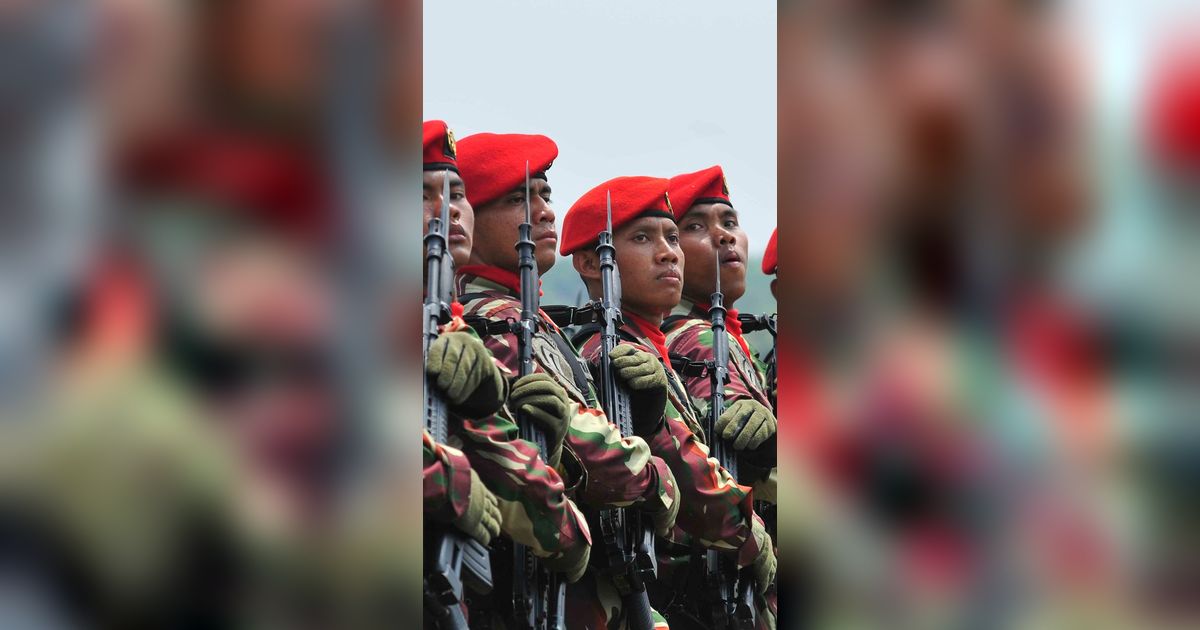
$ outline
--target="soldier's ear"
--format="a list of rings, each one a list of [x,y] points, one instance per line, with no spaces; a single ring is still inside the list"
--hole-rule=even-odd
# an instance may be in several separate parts
[[[585,281],[599,281],[600,277],[599,255],[594,251],[585,249],[574,253],[572,256],[572,263],[575,269]]]

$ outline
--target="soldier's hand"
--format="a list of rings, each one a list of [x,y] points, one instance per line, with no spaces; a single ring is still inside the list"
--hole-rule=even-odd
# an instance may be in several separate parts
[[[499,534],[501,521],[501,516],[496,496],[486,488],[475,471],[471,469],[471,488],[467,510],[453,522],[456,527],[485,546],[489,544],[493,538]]]
[[[776,419],[770,410],[759,402],[747,398],[733,403],[726,408],[714,426],[715,431],[720,439],[732,441],[735,450],[744,450],[755,449],[776,433],[777,426]]]
[[[653,434],[661,425],[666,405],[668,386],[666,374],[659,360],[652,355],[627,344],[620,344],[611,352],[612,364],[619,380],[624,383],[629,393],[634,432],[638,435],[644,436]]]
[[[470,418],[479,418],[488,416],[499,410],[505,397],[505,380],[485,346],[476,337],[466,332],[452,332],[440,335],[429,348],[426,364],[426,370],[448,402],[460,415]]]
[[[509,407],[513,412],[526,416],[532,420],[545,432],[548,452],[541,455],[551,467],[556,467],[561,457],[561,446],[567,432],[571,418],[570,398],[565,389],[548,374],[538,373],[522,377],[515,381],[509,399]]]
[[[764,595],[775,582],[777,569],[777,560],[771,539],[764,531],[761,538],[760,552],[754,562],[752,567],[755,579],[755,586],[757,594]],[[761,531],[762,527],[756,519],[754,529]]]

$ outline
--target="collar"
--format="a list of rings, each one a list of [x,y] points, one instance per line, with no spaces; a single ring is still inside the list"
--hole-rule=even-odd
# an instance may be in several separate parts
[[[514,296],[520,296],[520,277],[517,273],[491,265],[465,265],[457,271],[462,276],[472,275],[499,285],[510,292]],[[541,288],[541,281],[539,276],[539,296],[543,295]]]
[[[739,310],[730,308],[726,312],[725,324],[727,333],[731,334],[748,357],[753,356],[743,336],[742,325],[738,318]],[[672,312],[706,319],[709,317],[710,305],[692,302],[684,298]]]
[[[659,328],[653,325],[647,320],[640,316],[628,311],[623,311],[622,316],[628,325],[632,325],[633,331],[635,335],[650,342],[658,353],[661,360],[665,361],[669,361],[669,355],[665,344],[666,336]]]

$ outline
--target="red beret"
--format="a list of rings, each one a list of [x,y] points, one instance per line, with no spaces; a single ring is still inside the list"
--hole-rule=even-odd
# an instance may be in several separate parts
[[[459,164],[462,176],[466,185],[468,200],[476,211],[522,185],[525,180],[525,167],[527,161],[530,175],[542,174],[550,168],[558,155],[558,147],[554,141],[543,135],[478,133],[462,139],[459,143]]]
[[[769,275],[777,273],[778,264],[777,243],[777,227],[771,234],[762,262],[762,269],[764,273]]]
[[[671,201],[668,192],[668,179],[640,176],[614,178],[588,191],[568,210],[562,222],[561,237],[561,254],[567,256],[595,242],[599,233],[605,229],[607,217],[606,193],[611,193],[613,230],[646,213],[659,213],[668,218],[674,218]]]
[[[456,145],[453,133],[444,121],[438,120],[432,120],[423,122],[423,164],[424,170],[450,170],[458,172],[456,153]]]
[[[271,139],[209,131],[185,132],[152,145],[143,146],[126,157],[122,166],[123,183],[134,193],[151,193],[189,196],[216,205],[215,210],[246,219],[274,230],[317,241],[325,240],[333,228],[332,187],[311,148]]]
[[[669,193],[675,208],[676,219],[681,218],[693,206],[699,203],[714,203],[719,202],[728,204],[732,206],[729,196],[729,190],[722,170],[719,164],[693,173],[678,175],[669,179]]]
[[[1157,157],[1166,164],[1186,169],[1200,169],[1200,46],[1193,45],[1168,55],[1154,77],[1148,104],[1148,129],[1151,146]]]

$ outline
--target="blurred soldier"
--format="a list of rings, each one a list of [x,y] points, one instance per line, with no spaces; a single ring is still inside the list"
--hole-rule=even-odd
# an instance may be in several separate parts
[[[476,210],[477,227],[469,265],[458,268],[459,298],[464,303],[466,316],[486,323],[520,318],[518,258],[515,248],[519,225],[524,221],[526,160],[531,178],[530,199],[538,273],[545,273],[554,265],[557,240],[551,203],[551,190],[546,174],[559,152],[554,142],[543,135],[473,134],[459,142],[459,162],[471,204]],[[645,440],[637,435],[624,438],[599,408],[590,374],[573,346],[544,311],[534,341],[533,355],[538,375],[548,375],[568,396],[546,406],[545,413],[530,416],[541,420],[548,435],[565,434],[563,457],[558,467],[568,481],[576,501],[591,508],[633,506],[651,513],[660,534],[671,530],[680,506],[674,475],[661,458],[653,456]],[[581,582],[568,588],[568,627],[624,627],[620,600],[612,583],[590,571]],[[510,331],[486,335],[485,342],[498,361],[514,372],[518,369],[517,339]]]
[[[508,410],[501,408],[507,398],[511,410],[530,404],[555,405],[542,399],[563,399],[567,394],[543,377],[529,376],[509,384],[512,373],[503,363],[495,362],[472,328],[442,334],[430,349],[426,370],[446,396],[456,421],[452,426],[449,447],[463,451],[473,468],[471,475],[474,486],[487,486],[483,493],[498,502],[501,530],[518,543],[530,547],[553,570],[565,572],[568,581],[578,580],[586,567],[590,549],[590,536],[585,519],[566,494],[563,480],[553,468],[561,458],[562,431],[548,433],[549,467],[532,443],[518,439],[518,430]],[[449,249],[457,267],[467,264],[472,248],[474,214],[458,169],[456,147],[452,131],[441,121],[427,121],[423,128],[423,225],[441,211],[444,178],[450,178],[450,202]]]
[[[606,194],[611,193],[613,238],[617,266],[621,273],[622,342],[613,354],[615,366],[638,377],[627,382],[634,421],[651,446],[651,450],[667,462],[679,483],[682,504],[677,527],[668,538],[683,545],[692,543],[736,554],[738,566],[753,566],[760,596],[774,583],[776,563],[772,542],[752,507],[750,489],[740,485],[711,457],[684,385],[669,364],[666,336],[659,329],[663,316],[679,304],[684,283],[683,258],[666,179],[646,177],[620,177],[591,189],[572,206],[564,220],[562,254],[573,255],[573,262],[594,300],[601,297],[599,256],[592,247],[606,224]],[[600,358],[600,336],[596,325],[583,326],[577,336],[584,356],[594,363]],[[679,574],[660,562],[660,580]],[[762,614],[759,621],[772,628],[774,624],[773,614]]]

